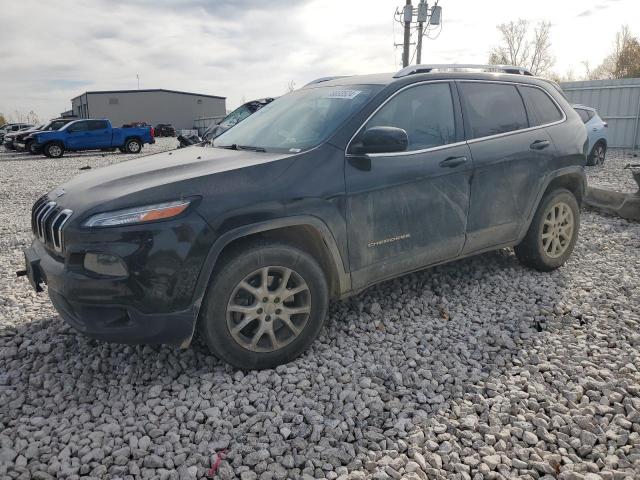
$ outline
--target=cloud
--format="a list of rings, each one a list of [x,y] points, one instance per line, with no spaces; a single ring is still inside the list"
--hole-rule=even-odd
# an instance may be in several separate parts
[[[47,80],[47,84],[50,88],[63,90],[70,89],[76,89],[87,86],[92,84],[92,82],[87,80],[61,79],[51,79]]]
[[[3,4],[0,34],[0,57],[2,61],[0,80],[0,111],[37,110],[43,117],[56,115],[69,107],[70,99],[86,90],[136,89],[138,74],[141,88],[163,88],[226,96],[228,109],[236,108],[242,100],[282,95],[291,80],[299,86],[321,76],[396,71],[399,67],[401,50],[392,44],[402,40],[402,31],[393,21],[393,12],[401,0],[302,0],[298,1],[284,0],[85,0],[74,2],[73,11],[60,7],[58,2],[19,0]],[[495,24],[520,17],[538,20],[554,18],[553,47],[560,64],[590,59],[594,65],[605,55],[608,44],[600,39],[612,37],[619,24],[609,18],[614,14],[614,3],[606,12],[604,22],[593,2],[545,0],[537,3],[496,0],[490,9],[475,0],[443,2],[443,29],[437,40],[425,40],[423,58],[424,63],[459,62],[486,63],[488,49],[498,41]],[[631,13],[638,10],[637,0],[618,0],[615,10]],[[599,34],[576,44],[575,39],[597,29]],[[579,23],[574,19],[580,11],[598,13],[586,15]]]
[[[586,10],[575,16],[580,17],[586,17],[591,16],[594,12],[593,10],[590,9]]]

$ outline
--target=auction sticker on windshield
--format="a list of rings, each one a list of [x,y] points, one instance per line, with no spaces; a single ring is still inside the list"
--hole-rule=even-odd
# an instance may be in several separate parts
[[[326,98],[348,99],[352,99],[362,92],[361,91],[348,89],[339,89],[337,90],[333,90],[327,93]]]

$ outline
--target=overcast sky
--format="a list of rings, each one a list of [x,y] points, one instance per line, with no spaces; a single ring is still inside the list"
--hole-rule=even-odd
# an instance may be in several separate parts
[[[88,90],[137,88],[136,74],[140,75],[140,88],[163,88],[226,96],[228,110],[254,98],[281,95],[291,80],[299,87],[316,77],[341,74],[395,71],[401,60],[401,49],[392,45],[402,41],[401,26],[393,22],[393,12],[402,0],[107,0],[78,0],[61,3],[32,0],[2,2],[0,18],[0,113],[35,110],[44,119],[70,109],[70,99]],[[555,72],[564,73],[571,68],[582,74],[581,62],[588,59],[595,67],[611,49],[615,33],[624,22],[639,36],[640,0],[541,0],[535,1],[495,0],[439,0],[444,12],[442,30],[436,40],[425,40],[423,63],[456,62],[486,62],[489,50],[498,40],[496,24],[521,17],[531,21],[548,20],[552,22],[552,40],[556,61]]]

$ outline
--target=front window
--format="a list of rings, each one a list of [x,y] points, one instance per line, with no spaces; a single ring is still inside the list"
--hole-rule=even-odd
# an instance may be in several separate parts
[[[347,86],[326,86],[298,90],[277,99],[264,107],[215,139],[213,145],[219,147],[245,146],[270,151],[295,153],[313,148],[329,137],[343,122],[361,109],[383,87],[371,85],[349,85]]]
[[[449,83],[429,83],[410,87],[395,96],[380,108],[377,112],[367,123],[354,140],[352,146],[357,147],[361,141],[365,131],[373,127],[384,126],[400,128],[406,131],[409,142],[407,151],[414,151],[436,147],[456,142],[456,131],[453,102]]]

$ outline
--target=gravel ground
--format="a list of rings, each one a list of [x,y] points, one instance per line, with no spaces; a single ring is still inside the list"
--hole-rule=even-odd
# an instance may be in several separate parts
[[[622,170],[627,164],[640,164],[640,151],[624,151],[615,149],[608,151],[604,166],[587,167],[587,173],[589,185],[605,189],[609,189],[624,192],[634,192],[638,190],[638,185],[636,184],[628,170]]]
[[[14,279],[13,272],[22,267],[21,250],[29,243],[28,209],[37,196],[75,174],[82,165],[95,167],[130,158],[118,154],[69,156],[61,160],[36,159],[0,154],[0,272],[0,478],[204,478],[217,450],[228,449],[215,478],[268,479],[303,478],[355,479],[498,478],[625,479],[640,478],[640,287],[640,224],[583,211],[581,237],[567,266],[547,275],[522,268],[510,250],[498,251],[385,282],[349,300],[332,306],[326,327],[309,352],[291,364],[268,371],[241,373],[218,361],[199,343],[184,351],[168,347],[108,345],[82,337],[62,322],[45,296],[33,293],[24,279]],[[618,167],[628,161],[622,152],[610,152],[606,166],[590,169],[590,182],[604,185],[629,185]],[[154,148],[168,148],[161,140]]]

